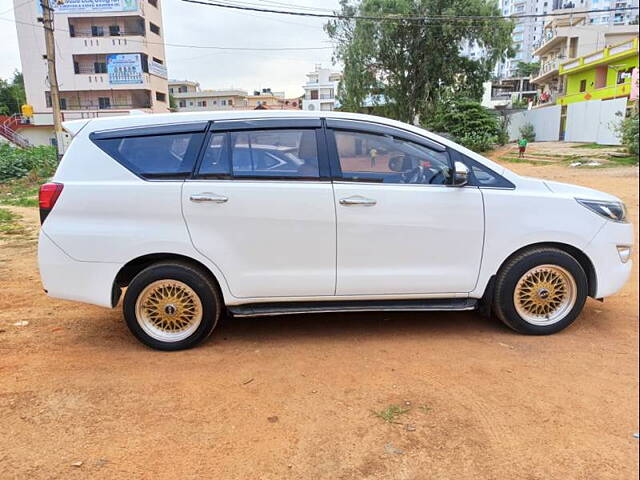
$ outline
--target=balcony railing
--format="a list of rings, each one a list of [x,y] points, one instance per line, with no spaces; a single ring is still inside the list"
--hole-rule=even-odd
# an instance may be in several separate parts
[[[558,61],[556,59],[543,63],[538,73],[536,74],[534,78],[537,78],[542,76],[554,70],[557,70],[559,66]]]
[[[73,37],[88,37],[99,38],[110,37],[133,36],[144,36],[145,34],[144,29],[138,29],[120,30],[116,32],[107,30],[102,34],[97,34],[91,30],[77,30],[76,28],[70,36]]]
[[[86,104],[88,103],[80,104],[67,104],[62,110],[73,111],[98,110],[125,110],[141,108],[151,108],[151,102],[133,102],[124,104],[118,103],[113,103],[106,105]]]

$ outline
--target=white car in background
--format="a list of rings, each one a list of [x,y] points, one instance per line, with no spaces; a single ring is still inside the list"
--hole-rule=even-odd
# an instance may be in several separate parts
[[[128,327],[141,342],[158,349],[177,350],[194,346],[212,333],[223,311],[238,317],[293,313],[382,310],[417,311],[482,309],[486,313],[493,311],[509,327],[524,334],[551,334],[569,326],[581,312],[587,296],[599,299],[616,293],[631,274],[632,227],[625,218],[625,207],[618,198],[591,189],[519,176],[475,153],[417,127],[374,116],[328,112],[245,111],[134,116],[75,121],[64,125],[74,138],[51,183],[41,186],[40,199],[42,225],[39,242],[39,267],[45,290],[53,297],[115,308],[124,292],[123,310]]]

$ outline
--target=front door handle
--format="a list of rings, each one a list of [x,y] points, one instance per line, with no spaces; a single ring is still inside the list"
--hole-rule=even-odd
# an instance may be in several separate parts
[[[190,196],[190,201],[198,203],[205,202],[221,203],[225,203],[228,201],[228,197],[223,196],[212,193],[206,192],[205,193],[195,194]]]
[[[377,201],[376,200],[357,195],[340,199],[339,204],[347,206],[372,206],[376,205]]]

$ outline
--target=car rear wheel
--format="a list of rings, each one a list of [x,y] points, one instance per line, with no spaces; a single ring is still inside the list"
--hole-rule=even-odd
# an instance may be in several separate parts
[[[551,248],[540,248],[527,251],[508,261],[497,276],[494,301],[494,308],[498,317],[508,326],[521,333],[537,335],[543,335],[555,333],[569,326],[577,317],[581,311],[586,300],[588,289],[587,277],[582,267],[576,259],[562,250]]]
[[[219,319],[222,307],[220,295],[215,285],[204,272],[186,263],[174,262],[156,263],[142,271],[130,282],[125,295],[123,307],[126,323],[133,334],[143,343],[155,349],[171,351],[184,349],[193,347],[208,337],[215,327]]]

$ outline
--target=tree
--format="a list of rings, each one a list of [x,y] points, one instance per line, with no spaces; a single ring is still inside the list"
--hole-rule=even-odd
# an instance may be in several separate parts
[[[445,19],[383,21],[347,18],[355,16],[474,16],[500,16],[496,1],[488,0],[352,0],[341,0],[341,18],[332,20],[325,25],[326,32],[337,44],[333,59],[344,64],[343,78],[338,89],[338,97],[345,111],[362,111],[363,101],[371,91],[378,90],[386,102],[385,111],[390,117],[411,123],[420,115],[427,115],[443,98],[451,96],[465,96],[479,99],[482,93],[482,83],[490,78],[491,72],[498,60],[512,54],[511,41],[512,22],[507,20]],[[461,46],[465,44],[477,44],[485,52],[481,59],[475,60],[462,56]]]
[[[527,62],[518,62],[517,69],[518,75],[524,77],[528,77],[535,73],[539,72],[540,66],[540,62],[525,63]]]
[[[21,107],[26,101],[23,76],[20,72],[15,71],[11,82],[0,78],[0,115],[10,115],[16,113],[20,113]]]
[[[440,103],[430,116],[427,126],[433,131],[444,132],[457,142],[474,151],[485,151],[490,149],[492,145],[503,140],[501,130],[502,126],[496,114],[475,101],[466,99],[453,99]]]

